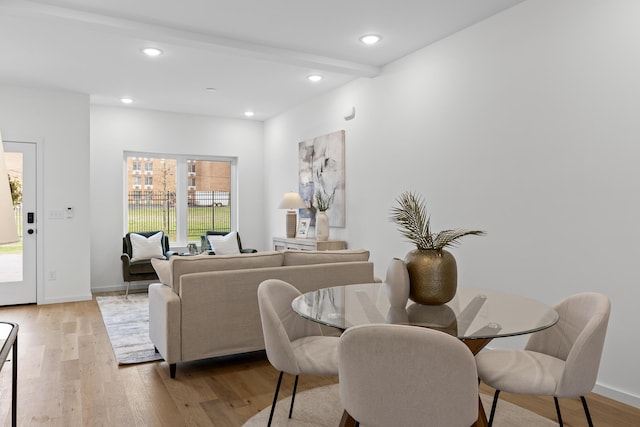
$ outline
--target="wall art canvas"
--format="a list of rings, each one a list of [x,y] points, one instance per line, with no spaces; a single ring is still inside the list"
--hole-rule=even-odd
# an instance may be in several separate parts
[[[315,225],[315,216],[316,212],[315,201],[315,195],[316,191],[322,191],[329,196],[333,195],[333,202],[330,209],[326,211],[329,218],[329,224],[333,227],[345,227],[345,130],[335,132],[300,142],[299,147],[299,193],[307,206],[305,209],[300,209],[299,214],[301,218],[311,218],[311,225]]]

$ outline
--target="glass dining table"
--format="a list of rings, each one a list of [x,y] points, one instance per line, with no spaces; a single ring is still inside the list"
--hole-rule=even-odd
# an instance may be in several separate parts
[[[440,330],[461,339],[475,355],[493,339],[533,333],[552,326],[558,321],[558,313],[550,306],[531,298],[489,289],[459,287],[455,297],[449,303],[442,305],[423,305],[408,301],[406,307],[391,307],[387,296],[385,283],[370,283],[332,287],[306,293],[293,300],[292,307],[295,312],[305,318],[318,323],[344,330],[352,326],[376,323],[403,324]],[[487,426],[486,416],[480,401],[477,426]],[[353,425],[353,419],[345,412],[340,426]]]

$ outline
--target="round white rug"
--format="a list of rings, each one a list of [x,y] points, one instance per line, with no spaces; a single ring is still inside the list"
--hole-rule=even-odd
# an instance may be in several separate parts
[[[338,394],[338,384],[313,389],[303,392],[297,393],[295,401],[292,419],[288,419],[288,414],[290,402],[290,396],[278,401],[272,424],[273,426],[318,427],[338,427],[343,411]],[[494,427],[540,427],[557,426],[557,423],[540,416],[503,400],[498,401],[494,423]],[[267,425],[270,409],[270,405],[254,416],[245,423],[243,427],[263,427]],[[488,417],[491,407],[492,397],[481,394],[483,404]]]

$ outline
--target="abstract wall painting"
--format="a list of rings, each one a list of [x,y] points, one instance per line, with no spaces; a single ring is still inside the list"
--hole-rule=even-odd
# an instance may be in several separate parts
[[[316,211],[314,194],[318,191],[322,191],[329,196],[333,195],[333,202],[330,208],[326,212],[329,217],[329,224],[333,227],[345,227],[345,131],[341,130],[303,141],[299,143],[299,193],[308,208],[300,209],[298,216],[311,219],[311,225],[315,225],[315,217]]]

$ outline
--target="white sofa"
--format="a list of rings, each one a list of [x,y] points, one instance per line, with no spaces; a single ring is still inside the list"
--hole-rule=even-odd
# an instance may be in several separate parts
[[[265,279],[280,279],[292,284],[303,293],[325,287],[349,284],[374,282],[374,269],[367,250],[343,250],[339,251],[307,251],[261,252],[253,254],[184,257],[174,256],[167,260],[152,260],[161,282],[149,285],[149,325],[150,337],[157,350],[170,366],[170,377],[175,378],[177,362],[182,362],[265,349],[257,300],[257,287]]]

